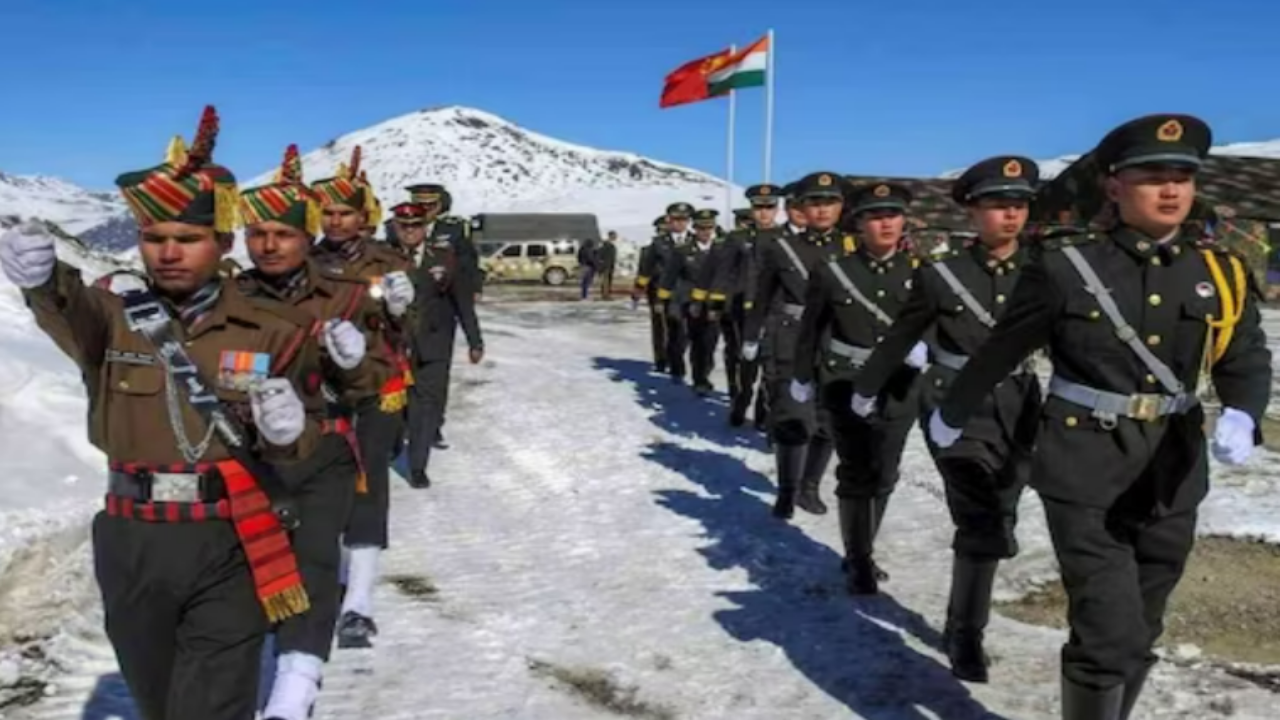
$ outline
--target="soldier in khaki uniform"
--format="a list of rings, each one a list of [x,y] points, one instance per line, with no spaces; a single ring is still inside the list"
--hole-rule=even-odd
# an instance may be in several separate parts
[[[116,179],[140,227],[140,251],[147,273],[145,288],[118,295],[98,287],[86,287],[77,270],[56,260],[54,238],[34,225],[10,232],[0,242],[0,267],[22,291],[39,324],[82,370],[89,400],[89,439],[107,455],[110,467],[105,510],[95,517],[92,528],[95,572],[102,593],[106,628],[126,682],[144,720],[251,720],[255,714],[261,644],[270,625],[307,611],[308,601],[284,525],[272,510],[283,498],[271,465],[284,467],[306,457],[318,441],[318,427],[306,421],[307,377],[319,367],[316,346],[309,338],[310,317],[287,305],[246,297],[218,275],[218,261],[231,247],[237,200],[234,176],[211,161],[218,117],[208,107],[190,152],[176,139],[164,164]]]
[[[339,648],[371,646],[369,638],[377,632],[372,616],[372,592],[377,576],[378,553],[388,546],[388,530],[390,463],[399,452],[403,412],[407,405],[407,383],[411,381],[405,354],[402,319],[414,297],[409,261],[390,245],[365,240],[359,235],[374,207],[372,194],[358,182],[358,147],[351,167],[341,165],[336,176],[314,182],[311,187],[320,201],[324,236],[313,248],[314,258],[331,274],[360,279],[370,284],[370,293],[383,301],[383,312],[367,321],[388,337],[386,353],[395,360],[397,371],[383,384],[378,399],[361,403],[357,409],[356,429],[369,492],[357,495],[343,541],[347,554],[347,581],[338,633]]]
[[[239,275],[237,285],[248,296],[269,298],[298,307],[315,320],[314,333],[323,340],[323,395],[316,394],[307,411],[321,418],[323,437],[316,452],[286,477],[297,497],[302,524],[292,535],[302,576],[313,605],[309,613],[284,621],[276,631],[277,675],[263,716],[268,720],[306,720],[317,697],[322,666],[328,659],[338,617],[340,542],[356,491],[368,492],[361,470],[353,420],[357,407],[375,402],[383,383],[396,372],[381,330],[369,320],[382,314],[380,304],[368,296],[368,283],[357,277],[327,273],[308,255],[322,223],[319,202],[303,182],[296,145],[289,147],[275,183],[242,192],[240,210],[246,225],[246,246],[256,267]]]

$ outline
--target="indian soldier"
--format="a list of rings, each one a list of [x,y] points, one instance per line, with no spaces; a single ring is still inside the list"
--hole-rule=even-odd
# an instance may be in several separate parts
[[[285,476],[297,499],[301,524],[291,535],[311,607],[307,614],[287,619],[276,628],[276,677],[263,716],[268,720],[307,720],[318,694],[323,664],[328,661],[339,610],[339,575],[341,540],[355,492],[363,487],[353,420],[356,407],[376,401],[382,383],[396,371],[390,358],[385,357],[385,340],[371,319],[379,316],[382,308],[368,296],[369,285],[358,277],[324,272],[309,256],[314,239],[321,231],[320,203],[303,182],[297,147],[290,145],[274,182],[241,193],[240,212],[245,224],[245,242],[254,267],[237,277],[237,287],[249,297],[267,298],[295,306],[315,320],[323,351],[323,390],[307,410],[321,418],[323,436],[316,451]]]
[[[617,232],[610,230],[598,251],[598,269],[601,283],[600,287],[601,299],[607,301],[611,299],[613,291],[613,279],[617,261]]]
[[[484,348],[474,304],[474,291],[467,283],[473,278],[461,268],[455,246],[444,239],[426,241],[426,211],[418,204],[409,202],[393,207],[398,237],[414,268],[415,302],[410,310],[407,331],[414,381],[409,398],[409,483],[411,487],[426,488],[430,486],[427,468],[431,449],[438,437],[439,426],[442,421],[452,355],[454,328],[460,324],[468,343],[470,363],[477,364],[483,359]]]
[[[657,298],[658,283],[652,281],[661,276],[661,263],[667,241],[667,234],[669,229],[667,216],[663,215],[655,219],[653,223],[655,234],[650,243],[643,248],[639,254],[636,279],[631,298],[633,309],[637,307],[641,296],[646,297],[650,320],[650,336],[653,353],[655,372],[663,373],[667,372],[666,351],[666,321],[664,303]]]
[[[324,237],[313,247],[313,256],[328,273],[362,280],[370,285],[370,294],[383,302],[383,312],[371,318],[370,323],[387,336],[387,356],[393,358],[397,370],[383,384],[378,396],[360,404],[356,411],[356,430],[368,491],[356,495],[343,540],[346,563],[346,587],[338,630],[339,648],[368,647],[377,630],[372,618],[372,593],[377,577],[378,554],[387,547],[391,463],[400,450],[399,442],[403,412],[407,405],[407,384],[411,380],[405,350],[402,318],[414,299],[414,288],[408,273],[412,267],[405,257],[388,245],[366,240],[359,235],[374,204],[371,194],[357,182],[359,151],[357,147],[351,167],[341,166],[335,177],[315,181],[310,188],[320,200]]]
[[[1213,433],[1212,452],[1221,463],[1243,464],[1261,441],[1259,424],[1271,393],[1272,359],[1260,323],[1257,289],[1244,260],[1229,249],[1204,239],[1188,218],[1195,200],[1196,174],[1211,145],[1211,129],[1196,117],[1169,114],[1140,117],[1111,131],[1092,152],[1115,215],[1108,230],[1048,239],[1036,245],[999,323],[957,377],[929,424],[931,440],[944,449],[958,442],[993,390],[1036,349],[1048,345],[1054,367],[1038,430],[1030,481],[1041,497],[1067,596],[1070,636],[1061,654],[1063,720],[1115,720],[1129,717],[1156,657],[1151,648],[1162,633],[1166,601],[1179,581],[1195,539],[1197,508],[1209,489],[1203,407],[1197,398],[1197,384],[1210,376],[1223,409]]]
[[[706,290],[699,287],[713,249],[718,242],[715,235],[717,211],[712,209],[700,209],[692,214],[694,236],[688,241],[674,246],[664,264],[658,297],[668,300],[667,313],[669,330],[675,328],[675,333],[669,332],[669,361],[675,367],[682,367],[687,344],[694,392],[702,396],[710,394],[714,389],[709,378],[714,364],[714,351],[718,336],[717,323],[708,317]],[[670,343],[673,335],[677,339],[675,344]]]
[[[801,319],[804,313],[810,275],[841,251],[842,239],[830,231],[834,224],[792,232],[786,230],[756,248],[759,262],[756,297],[747,316],[743,357],[751,362],[761,355],[760,344],[762,333],[766,346],[763,352],[764,379],[769,397],[769,434],[775,450],[779,488],[772,514],[784,520],[792,517],[796,506],[815,515],[828,512],[818,493],[819,485],[830,461],[833,449],[824,414],[820,414],[813,399],[798,402],[789,391],[789,383],[795,375]],[[789,210],[792,204],[804,207],[804,222],[811,224],[816,217],[824,224],[833,212],[838,219],[843,200],[842,181],[833,173],[813,173],[790,187]]]
[[[852,405],[854,382],[876,345],[882,341],[908,297],[916,262],[898,250],[905,226],[905,214],[912,197],[905,187],[891,183],[881,183],[857,189],[849,201],[859,231],[856,242],[846,235],[840,255],[829,259],[811,273],[795,358],[795,376],[789,392],[798,403],[812,398],[816,381],[820,411],[826,415],[839,459],[836,472],[839,512],[849,593],[857,595],[877,594],[879,582],[888,578],[874,561],[874,542],[898,478],[901,455],[918,411],[917,377],[927,361],[927,347],[921,342],[910,348],[907,357],[888,372],[875,416],[858,417]],[[821,235],[835,240],[841,208],[838,202],[817,204],[807,202],[808,236]]]
[[[651,282],[655,287],[655,296],[664,320],[664,344],[663,353],[667,372],[669,372],[673,383],[682,384],[687,371],[684,354],[688,344],[686,329],[682,318],[673,315],[670,290],[661,288],[662,279],[667,276],[676,249],[690,242],[689,224],[694,210],[690,204],[683,202],[670,204],[667,209],[667,231],[654,241],[648,267],[641,267],[636,286],[643,287]]]
[[[110,467],[105,507],[93,520],[94,571],[102,594],[106,629],[124,679],[144,720],[251,720],[255,714],[262,643],[270,625],[306,613],[309,603],[286,530],[288,498],[273,465],[280,470],[309,456],[318,441],[318,425],[306,420],[307,379],[319,366],[316,344],[310,340],[311,317],[287,305],[246,297],[218,274],[219,261],[232,247],[237,197],[234,175],[211,161],[219,120],[209,106],[189,151],[177,137],[163,165],[121,175],[116,181],[139,226],[139,245],[146,283],[121,295],[84,284],[77,270],[55,259],[55,238],[35,224],[16,229],[0,238],[0,267],[22,293],[38,324],[82,370],[89,402],[88,438],[105,454]]]
[[[1027,252],[1019,243],[1039,172],[1036,163],[1021,156],[998,156],[975,164],[953,183],[952,198],[966,209],[978,233],[978,242],[927,263],[915,273],[908,301],[856,379],[853,411],[863,417],[871,415],[879,397],[915,346],[932,330],[931,354],[934,361],[922,383],[921,406],[926,415],[933,410],[953,379],[985,339],[1004,310],[1025,265]],[[945,637],[953,674],[966,681],[987,682],[987,659],[983,649],[984,630],[988,623],[993,583],[999,561],[1017,555],[1016,527],[1018,503],[1026,483],[1041,399],[1039,382],[1031,369],[1021,366],[994,388],[991,397],[967,423],[962,441],[944,450],[928,445],[944,483],[947,501],[955,529],[952,545],[954,556]]]

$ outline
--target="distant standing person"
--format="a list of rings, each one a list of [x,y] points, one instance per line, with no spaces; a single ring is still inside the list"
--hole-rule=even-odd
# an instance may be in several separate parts
[[[589,238],[582,241],[576,257],[581,270],[580,300],[587,300],[597,272],[598,260],[596,240]]]
[[[611,300],[613,277],[617,259],[617,231],[609,231],[605,240],[597,254],[598,271],[601,279],[601,300]]]

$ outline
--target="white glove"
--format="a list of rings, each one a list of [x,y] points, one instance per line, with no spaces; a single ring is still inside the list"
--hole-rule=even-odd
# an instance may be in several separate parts
[[[402,271],[394,271],[383,276],[384,297],[390,314],[396,317],[402,316],[413,302],[415,295],[415,289],[407,274]]]
[[[812,399],[814,392],[812,383],[801,383],[794,379],[790,382],[789,391],[789,395],[798,403],[807,403]]]
[[[638,309],[640,300],[636,297],[631,297],[629,301],[631,311],[635,311]]]
[[[755,362],[759,354],[759,343],[754,341],[744,343],[742,347],[741,354],[742,358],[748,362]]]
[[[1249,415],[1239,410],[1227,407],[1217,421],[1212,442],[1212,451],[1216,459],[1227,465],[1240,465],[1245,463],[1253,453],[1254,443],[1255,423]]]
[[[335,364],[343,370],[351,370],[358,366],[362,360],[367,350],[367,342],[365,336],[351,322],[344,320],[330,319],[325,325],[322,334],[322,340]]]
[[[876,397],[868,397],[855,393],[852,398],[851,406],[853,413],[859,417],[864,418],[868,417],[874,412],[876,404]]]
[[[945,449],[953,445],[961,436],[963,431],[960,429],[953,428],[946,424],[942,418],[939,410],[935,410],[930,417],[929,421],[928,432],[930,438],[937,447]]]
[[[20,288],[26,289],[37,288],[47,283],[52,275],[56,260],[55,237],[36,221],[29,221],[22,225],[6,232],[0,238],[0,266],[10,281]]]
[[[912,348],[905,360],[905,364],[913,368],[920,369],[924,368],[928,363],[928,346],[922,342],[917,342]]]
[[[290,445],[300,437],[304,429],[305,421],[305,410],[302,402],[289,380],[284,378],[268,378],[250,391],[250,402],[253,420],[264,440],[272,445],[282,447]]]

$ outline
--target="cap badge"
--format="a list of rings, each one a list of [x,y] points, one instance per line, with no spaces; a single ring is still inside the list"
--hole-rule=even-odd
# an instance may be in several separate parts
[[[758,194],[762,196],[770,196],[772,192],[770,186],[763,186],[758,190]]]
[[[1157,138],[1162,141],[1167,142],[1176,142],[1180,140],[1185,132],[1183,126],[1177,119],[1171,119],[1160,126],[1157,130]]]
[[[818,179],[818,185],[823,186],[828,186],[832,185],[833,181],[830,175],[826,174],[821,174]]]
[[[1020,162],[1015,159],[1011,159],[1004,165],[1002,171],[1005,178],[1014,178],[1022,176],[1022,167]]]
[[[886,185],[881,184],[876,187],[873,192],[874,196],[881,198],[888,197],[890,194],[890,188]]]

